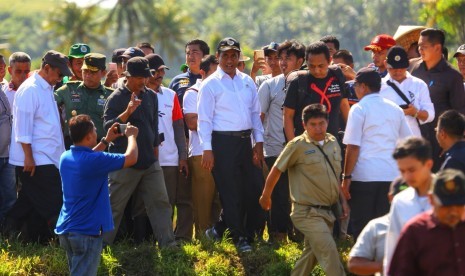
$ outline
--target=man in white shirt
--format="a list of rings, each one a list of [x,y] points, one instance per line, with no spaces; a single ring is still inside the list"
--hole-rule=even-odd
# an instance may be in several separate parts
[[[212,171],[220,196],[226,226],[228,227],[239,252],[248,252],[252,249],[249,243],[245,224],[246,205],[255,200],[257,205],[261,187],[257,187],[255,180],[254,163],[260,166],[263,162],[263,128],[260,118],[260,107],[255,84],[249,76],[237,70],[238,63],[241,50],[239,42],[232,38],[225,38],[218,43],[217,54],[219,62],[219,68],[209,78],[202,82],[199,93],[198,110],[198,131],[203,152],[202,159],[202,167]],[[259,190],[256,198],[250,195],[251,191]],[[246,216],[248,222],[258,218],[250,215]],[[252,134],[255,144],[253,149],[250,138]],[[217,228],[213,227],[210,232],[218,233]]]
[[[7,226],[9,230],[16,231],[22,228],[25,223],[27,233],[21,233],[24,239],[37,240],[40,223],[45,221],[50,231],[49,233],[44,233],[45,237],[52,234],[62,205],[62,197],[61,182],[58,167],[60,157],[64,150],[64,146],[59,114],[53,92],[54,86],[65,76],[73,75],[68,67],[68,58],[61,53],[51,50],[46,53],[42,60],[41,69],[26,80],[16,93],[13,108],[13,127],[9,163],[16,166],[16,172],[22,184],[22,188],[18,195],[18,199],[7,215]],[[29,219],[33,219],[39,225],[33,224]]]
[[[397,163],[398,167],[403,179],[410,187],[400,193],[393,199],[389,213],[390,219],[386,236],[384,267],[384,271],[386,275],[399,238],[403,227],[409,220],[419,214],[431,209],[428,195],[434,176],[431,172],[433,166],[432,149],[430,144],[426,139],[415,137],[411,137],[399,143],[394,152],[393,156]]]
[[[258,91],[261,108],[261,118],[265,128],[264,147],[265,162],[270,169],[283,149],[286,141],[284,136],[283,125],[283,117],[282,106],[286,95],[285,90],[285,77],[291,72],[300,68],[303,63],[305,56],[305,46],[299,42],[294,40],[286,40],[280,44],[277,48],[280,66],[282,74],[267,80],[263,82]],[[270,221],[268,230],[270,241],[282,241],[286,240],[287,233],[292,227],[292,223],[290,218],[291,204],[289,200],[289,188],[287,172],[284,172],[279,179],[272,195],[273,204],[270,210]]]
[[[203,77],[197,80],[196,84],[187,89],[184,95],[183,102],[184,119],[189,130],[189,139],[188,158],[189,172],[191,177],[192,191],[192,199],[194,218],[195,232],[196,238],[200,238],[203,233],[209,228],[213,226],[218,220],[221,209],[217,191],[213,177],[210,171],[205,170],[201,167],[202,151],[197,130],[198,124],[198,114],[197,110],[198,92],[201,82],[216,71],[218,66],[218,59],[213,55],[206,55],[202,60],[200,64],[200,73]]]
[[[389,202],[386,196],[388,192],[390,183],[397,177],[398,171],[392,153],[395,148],[397,141],[412,134],[401,108],[392,102],[381,97],[379,93],[381,86],[381,78],[374,68],[365,67],[359,70],[355,78],[354,89],[360,101],[352,106],[350,110],[343,143],[347,145],[342,187],[351,209],[351,221],[355,240],[361,231],[370,220],[388,213],[389,209]]]
[[[418,137],[422,137],[419,124],[425,124],[433,121],[435,116],[434,106],[431,101],[428,88],[425,82],[407,72],[409,61],[406,50],[399,46],[395,46],[388,50],[387,58],[384,62],[387,69],[388,73],[382,80],[382,87],[380,91],[380,95],[385,98],[394,102],[402,108],[413,134]]]
[[[14,52],[9,58],[9,64],[8,71],[11,77],[10,82],[4,87],[4,91],[7,97],[10,104],[11,109],[13,109],[14,97],[19,87],[27,78],[30,71],[31,65],[31,60],[30,56],[26,53],[22,52]]]

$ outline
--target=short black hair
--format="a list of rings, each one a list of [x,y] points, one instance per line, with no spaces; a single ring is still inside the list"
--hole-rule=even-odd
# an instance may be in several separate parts
[[[333,60],[335,58],[341,58],[344,62],[345,64],[349,65],[354,63],[353,57],[350,51],[344,49],[340,49],[342,50],[338,50],[333,56]]]
[[[325,105],[319,104],[310,104],[303,109],[302,114],[302,119],[305,125],[307,123],[309,119],[314,118],[323,118],[327,120],[329,120],[329,114]]]
[[[195,39],[188,41],[185,46],[185,50],[189,45],[199,45],[201,52],[202,50],[203,55],[207,55],[210,54],[210,48],[206,42],[200,39]]]
[[[437,44],[439,43],[443,47],[445,43],[445,32],[439,29],[432,28],[428,28],[422,31],[421,31],[420,35],[423,36],[427,37],[428,41],[429,42],[433,44]]]
[[[423,138],[419,137],[408,137],[398,143],[395,149],[392,157],[396,160],[408,157],[412,157],[424,163],[428,160],[432,159],[432,150],[430,142]]]
[[[328,46],[323,42],[322,41],[318,41],[310,44],[306,47],[305,55],[305,59],[308,60],[309,56],[312,55],[324,54],[328,62],[330,61],[330,54]]]
[[[459,112],[455,110],[447,110],[440,115],[438,119],[438,131],[442,130],[448,135],[455,138],[459,139],[463,137],[464,136],[465,128],[465,116],[463,115]]]
[[[331,35],[327,35],[320,38],[320,42],[321,41],[325,43],[333,43],[337,51],[340,49],[340,43],[336,36]]]
[[[278,49],[277,47],[278,56],[279,56],[285,51],[287,56],[288,55],[293,54],[297,57],[297,59],[301,58],[304,59],[305,57],[305,49],[306,49],[304,45],[296,40],[292,39],[293,40],[285,40],[284,42],[280,43]]]
[[[207,55],[203,57],[200,64],[200,69],[204,71],[206,73],[209,71],[212,64],[219,64],[219,62],[215,55]]]
[[[155,49],[153,45],[151,43],[147,42],[139,42],[136,47],[141,48],[147,48],[151,49],[153,53],[155,53]]]
[[[71,118],[69,121],[69,131],[70,137],[73,143],[75,144],[80,142],[84,139],[86,135],[92,131],[93,131],[94,127],[95,127],[89,115],[81,114]]]

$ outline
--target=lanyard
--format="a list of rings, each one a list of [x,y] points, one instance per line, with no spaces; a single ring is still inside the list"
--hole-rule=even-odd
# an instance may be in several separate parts
[[[329,99],[326,95],[327,91],[335,78],[336,77],[330,77],[328,81],[327,80],[326,85],[323,91],[321,90],[313,83],[309,87],[321,96],[320,104],[323,104],[325,101],[328,109],[328,113],[332,112],[331,111],[331,104]]]

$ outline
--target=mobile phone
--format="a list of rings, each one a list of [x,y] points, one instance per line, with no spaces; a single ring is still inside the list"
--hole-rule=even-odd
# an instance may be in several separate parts
[[[407,104],[403,104],[398,106],[403,109],[406,109],[410,106]]]
[[[127,124],[119,124],[118,129],[118,133],[122,134],[126,134],[125,133],[127,127]]]
[[[159,142],[161,143],[165,141],[164,133],[159,133]]]
[[[256,60],[260,58],[264,58],[263,59],[265,58],[264,50],[254,50],[254,60]]]
[[[186,178],[187,176],[187,172],[185,167],[183,167],[181,171],[182,175]]]
[[[107,65],[109,65],[109,68],[108,68],[110,71],[115,70],[116,72],[117,68],[117,64],[112,62],[111,62]]]

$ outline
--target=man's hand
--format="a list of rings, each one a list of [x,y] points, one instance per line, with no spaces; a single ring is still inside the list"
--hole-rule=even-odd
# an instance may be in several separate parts
[[[118,78],[117,71],[115,70],[109,70],[106,75],[106,77],[105,81],[104,86],[109,87],[113,86],[111,85],[117,82]]]
[[[338,64],[337,64],[341,69],[345,78],[348,80],[354,80],[355,78],[356,73],[353,68],[345,64],[340,63]]]
[[[32,177],[34,175],[35,171],[35,163],[34,159],[32,155],[25,155],[24,165],[23,170],[23,172],[30,172],[30,176]]]
[[[127,127],[125,131],[125,136],[127,137],[134,136],[134,138],[137,138],[138,134],[138,128],[132,125],[128,122],[127,125]]]
[[[405,115],[412,116],[412,117],[417,113],[417,109],[413,104],[409,104],[408,107],[409,108],[403,109]]]
[[[252,72],[256,74],[260,69],[266,69],[266,63],[264,58],[259,58],[255,60],[254,60],[251,71]]]
[[[123,134],[119,133],[118,129],[119,127],[119,123],[114,123],[108,130],[106,136],[105,135],[105,140],[110,143],[111,142],[112,142],[117,138],[123,136]]]
[[[262,195],[259,200],[259,202],[263,210],[264,209],[266,211],[270,210],[272,202],[270,196],[267,196],[263,194]]]
[[[212,150],[204,150],[203,153],[202,157],[201,166],[205,169],[209,170],[210,171],[213,169],[214,165],[214,156]]]
[[[263,168],[264,159],[263,150],[263,143],[257,142],[253,149],[253,161],[254,165],[260,168]]]
[[[184,170],[185,174],[184,177],[187,177],[189,174],[188,165],[187,160],[179,160],[179,173],[181,173],[182,174]]]
[[[342,216],[339,218],[342,220],[347,219],[349,215],[350,209],[350,208],[347,202],[344,197],[344,199],[341,200],[342,210]]]
[[[344,196],[346,200],[350,200],[351,196],[349,192],[350,189],[351,179],[344,179],[342,182],[341,188]]]
[[[130,102],[128,104],[126,111],[127,112],[129,116],[141,105],[141,100],[137,98],[136,94],[132,92]]]

